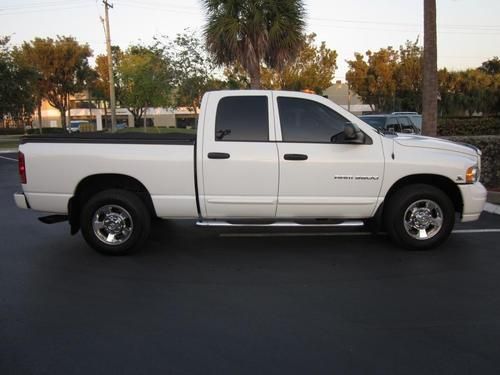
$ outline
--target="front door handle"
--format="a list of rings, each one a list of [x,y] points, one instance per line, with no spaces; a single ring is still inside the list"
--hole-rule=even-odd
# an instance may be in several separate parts
[[[285,160],[298,161],[303,161],[308,159],[308,156],[304,154],[285,154],[284,157]]]
[[[226,153],[218,152],[211,152],[209,153],[208,154],[208,158],[211,159],[228,159],[230,158],[230,154]]]

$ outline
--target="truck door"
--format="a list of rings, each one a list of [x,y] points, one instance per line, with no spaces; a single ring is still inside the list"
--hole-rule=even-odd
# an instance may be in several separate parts
[[[252,218],[275,217],[278,191],[278,157],[273,117],[272,96],[270,92],[256,91],[223,92],[225,91],[210,93],[203,109],[205,109],[203,122],[201,155],[197,157],[202,164],[202,186],[199,186],[200,196],[200,208],[203,216],[210,218]]]
[[[335,135],[343,133],[345,123],[357,121],[352,114],[346,113],[342,115],[334,109],[334,104],[327,99],[309,96],[299,93],[274,93],[274,99],[279,153],[280,175],[277,217],[332,218],[360,218],[369,217],[374,210],[383,179],[384,157],[380,136],[366,127],[364,133],[370,133],[365,144],[349,144],[336,141]]]

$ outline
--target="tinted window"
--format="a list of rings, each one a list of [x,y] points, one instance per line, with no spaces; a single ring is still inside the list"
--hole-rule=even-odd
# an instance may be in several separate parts
[[[278,104],[283,142],[311,142],[330,143],[332,136],[343,132],[345,124],[349,121],[325,105],[307,99],[279,97]]]
[[[411,116],[411,120],[414,125],[419,128],[421,128],[422,120],[422,119],[421,115],[413,115],[415,116]]]
[[[216,115],[215,134],[216,141],[268,141],[269,137],[268,102],[267,96],[235,96],[222,98],[219,102]]]
[[[385,125],[386,118],[384,117],[377,117],[365,116],[361,116],[360,119],[372,126],[378,129],[383,129]]]
[[[394,132],[401,132],[401,128],[399,124],[398,119],[394,117],[390,117],[387,119],[386,126],[386,130]]]
[[[414,127],[411,122],[409,118],[405,117],[400,117],[399,120],[402,129],[402,133],[415,133],[415,131]]]
[[[399,119],[399,123],[403,126],[407,126],[405,127],[411,126],[411,124],[408,118],[404,117],[400,117]]]

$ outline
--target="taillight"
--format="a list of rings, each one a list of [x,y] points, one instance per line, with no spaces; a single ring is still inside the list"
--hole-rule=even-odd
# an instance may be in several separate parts
[[[19,152],[18,155],[18,168],[19,172],[20,180],[22,184],[26,184],[27,182],[26,174],[26,170],[24,154],[21,152]]]

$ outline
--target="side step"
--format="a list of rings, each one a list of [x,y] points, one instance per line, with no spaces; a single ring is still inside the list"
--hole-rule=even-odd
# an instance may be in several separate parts
[[[336,223],[327,223],[323,224],[319,223],[301,223],[290,221],[278,221],[266,224],[264,223],[232,223],[227,221],[211,220],[205,221],[199,221],[195,224],[199,226],[224,227],[357,227],[365,225],[363,221],[355,220],[348,220]]]

